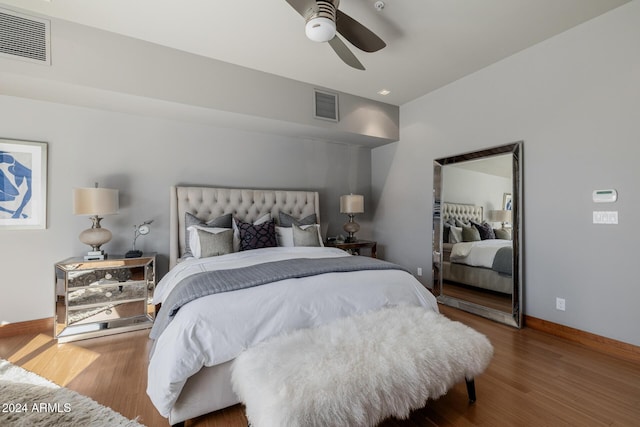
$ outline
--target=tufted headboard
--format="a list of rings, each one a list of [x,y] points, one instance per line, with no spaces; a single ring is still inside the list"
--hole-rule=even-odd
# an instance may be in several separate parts
[[[442,204],[441,212],[441,216],[443,223],[447,220],[452,218],[467,222],[471,220],[479,223],[483,223],[483,207],[481,206],[466,204],[445,203]]]
[[[260,190],[210,187],[198,186],[172,186],[170,190],[170,268],[174,268],[185,249],[185,213],[188,212],[205,221],[216,218],[227,213],[232,213],[236,217],[244,221],[251,222],[268,212],[276,219],[280,211],[284,212],[295,217],[304,217],[315,213],[320,224],[319,203],[319,196],[317,192],[280,190]]]

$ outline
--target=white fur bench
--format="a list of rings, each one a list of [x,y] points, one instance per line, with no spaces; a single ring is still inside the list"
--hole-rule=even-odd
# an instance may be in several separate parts
[[[336,426],[374,426],[389,417],[407,418],[412,410],[423,407],[428,399],[435,399],[445,394],[454,384],[466,380],[470,401],[475,401],[474,377],[485,370],[493,354],[493,348],[485,336],[462,324],[422,307],[396,307],[338,320],[318,328],[302,330],[271,339],[245,351],[235,359],[232,371],[232,383],[235,391],[245,406],[249,422],[255,427]]]

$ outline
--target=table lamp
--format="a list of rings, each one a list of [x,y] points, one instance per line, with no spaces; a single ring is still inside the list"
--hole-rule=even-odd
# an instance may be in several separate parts
[[[488,217],[489,221],[494,222],[500,222],[503,229],[505,228],[505,223],[511,222],[511,217],[512,211],[508,210],[490,210],[488,213]]]
[[[360,228],[359,224],[354,221],[354,217],[356,213],[364,213],[364,195],[348,194],[350,195],[344,195],[340,197],[340,213],[346,213],[349,217],[349,221],[344,224],[343,228],[348,234],[346,241],[347,243],[356,242],[355,234]]]
[[[118,189],[98,188],[97,182],[95,188],[75,188],[73,191],[73,211],[75,215],[84,215],[89,216],[92,223],[92,227],[81,232],[78,239],[92,248],[83,259],[87,260],[101,260],[105,259],[106,255],[100,247],[111,240],[112,236],[111,232],[105,228],[101,227],[102,216],[116,214],[119,208],[118,197]]]

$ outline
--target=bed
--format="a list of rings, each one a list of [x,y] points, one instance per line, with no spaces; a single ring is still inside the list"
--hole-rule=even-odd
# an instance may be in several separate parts
[[[214,224],[220,217],[230,214],[245,224],[259,224],[265,217],[283,220],[281,215],[303,221],[315,215],[315,224],[305,224],[306,230],[320,227],[318,192],[299,191],[261,190],[175,186],[171,188],[170,271],[157,285],[153,302],[162,305],[151,333],[154,340],[149,360],[147,393],[160,413],[174,424],[239,403],[230,383],[232,361],[244,350],[270,337],[300,329],[316,327],[337,319],[399,305],[420,306],[438,311],[436,300],[409,272],[396,268],[352,269],[323,272],[303,278],[293,277],[235,290],[203,296],[189,301],[180,307],[170,321],[162,320],[162,314],[169,313],[175,292],[170,292],[171,288],[181,288],[185,281],[209,277],[205,270],[222,276],[232,270],[239,274],[284,263],[299,265],[318,262],[325,265],[380,262],[366,257],[354,257],[338,249],[319,246],[291,246],[278,236],[278,243],[284,246],[234,251],[217,256],[195,258],[184,256],[193,252],[187,236],[193,237],[193,227],[188,230],[188,224],[195,217],[202,223]]]
[[[443,203],[441,212],[443,225],[443,247],[442,272],[444,280],[510,295],[513,288],[512,272],[513,256],[512,241],[507,238],[495,238],[495,230],[492,238],[489,229],[490,225],[484,222],[483,207],[471,204]],[[469,228],[469,233],[462,235],[465,227]],[[500,237],[508,237],[507,234]],[[483,231],[478,229],[484,227]]]

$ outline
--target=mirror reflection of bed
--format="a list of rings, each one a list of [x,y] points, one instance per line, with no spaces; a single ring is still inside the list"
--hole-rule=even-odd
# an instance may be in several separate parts
[[[475,313],[517,327],[521,326],[521,260],[520,256],[521,238],[520,228],[521,222],[519,202],[521,198],[521,143],[516,143],[434,160],[434,196],[433,227],[434,235],[433,264],[434,291],[441,303]]]
[[[441,213],[443,228],[442,263],[443,294],[508,313],[512,311],[512,293],[513,286],[511,266],[513,254],[510,228],[504,228],[502,223],[498,224],[487,222],[495,218],[484,216],[485,207],[467,204],[443,203]]]

